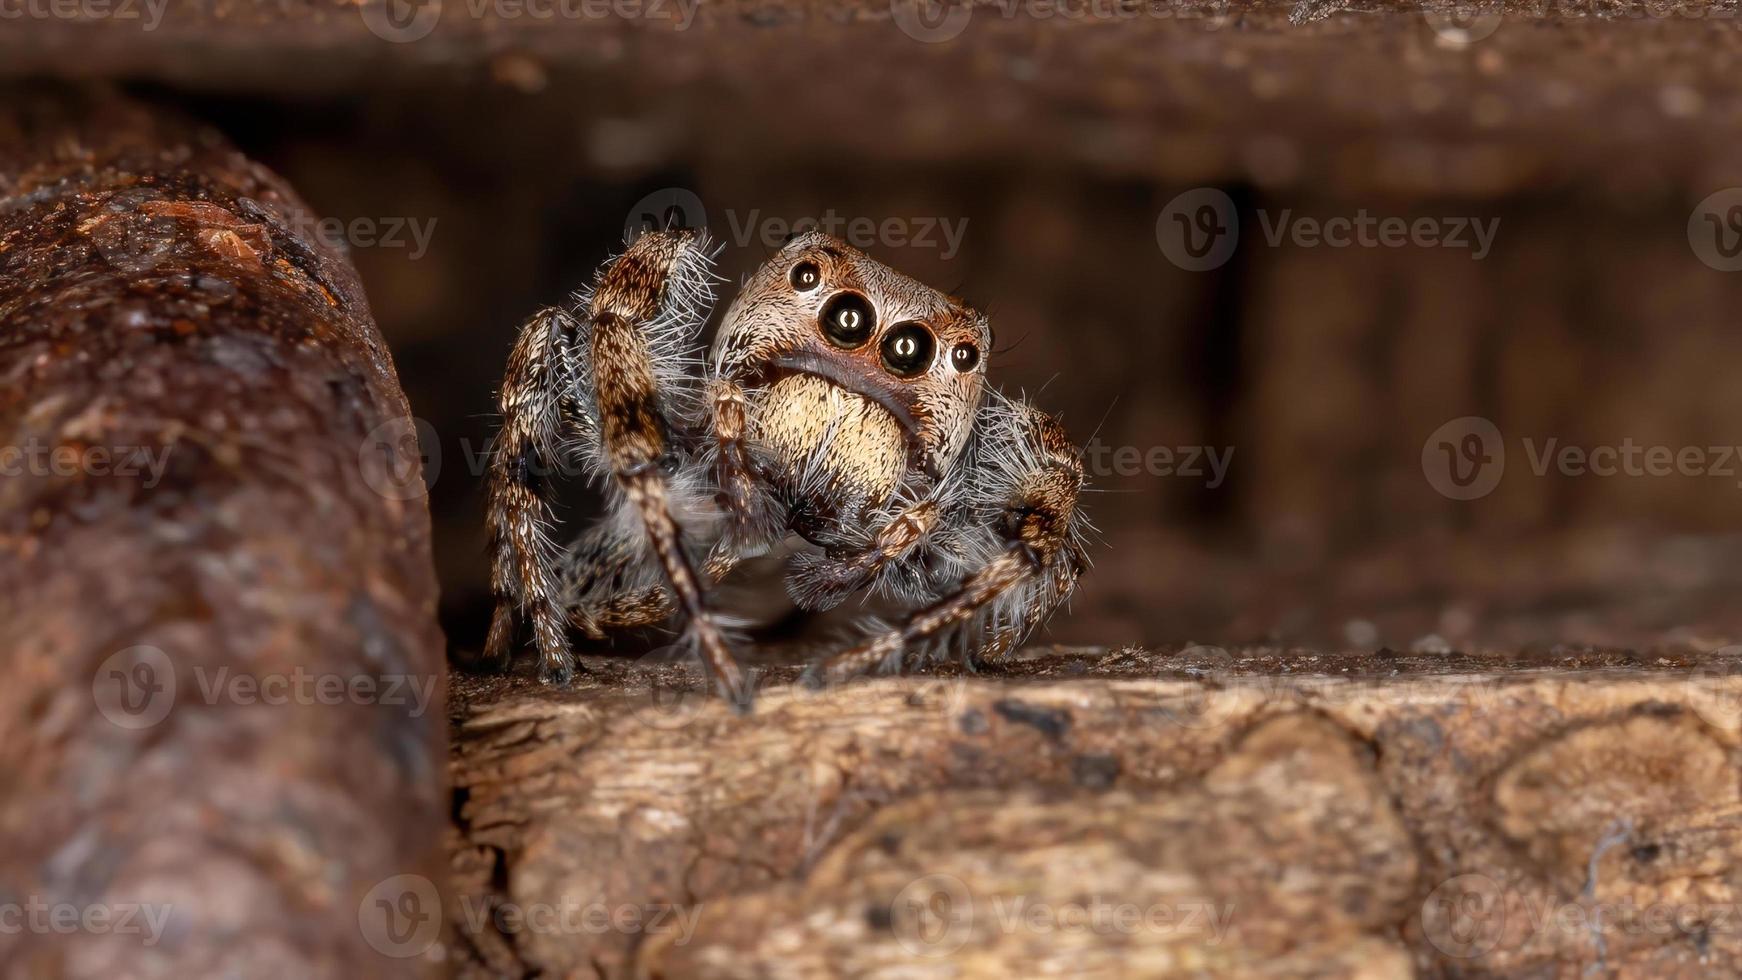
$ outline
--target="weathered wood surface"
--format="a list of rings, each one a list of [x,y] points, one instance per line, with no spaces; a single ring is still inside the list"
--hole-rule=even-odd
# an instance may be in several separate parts
[[[208,131],[128,101],[35,89],[7,91],[0,103],[0,620],[7,634],[0,656],[0,890],[0,974],[28,977],[422,975],[429,960],[386,956],[370,890],[403,874],[439,881],[444,795],[444,658],[415,440],[406,438],[406,403],[354,272],[343,258],[310,238],[307,207],[279,180]]]
[[[791,687],[777,670],[750,718],[732,715],[681,668],[596,660],[576,691],[553,697],[523,679],[462,678],[455,687],[455,894],[449,917],[465,972],[477,975],[818,977],[1253,976],[1715,976],[1736,974],[1742,951],[1735,914],[1742,875],[1741,685],[1732,659],[1639,658],[1619,650],[1514,657],[1197,649],[1055,653],[1013,664],[1004,676],[885,678],[816,693]]]
[[[1572,185],[1629,207],[1702,187],[1692,200],[1739,181],[1742,153],[1732,136],[1742,115],[1730,85],[1741,36],[1736,3],[1412,0],[1261,2],[1245,0],[1005,0],[935,4],[927,0],[733,0],[302,0],[250,5],[218,0],[128,0],[129,18],[101,0],[63,4],[73,15],[0,21],[0,72],[139,78],[210,90],[345,95],[397,85],[448,104],[478,101],[475,82],[529,95],[472,116],[505,133],[528,125],[576,134],[572,145],[545,158],[632,168],[664,160],[800,158],[828,165],[1034,163],[1105,176],[1468,197]]]

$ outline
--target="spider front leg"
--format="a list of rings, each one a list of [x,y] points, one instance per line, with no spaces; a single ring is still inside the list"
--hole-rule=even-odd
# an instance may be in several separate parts
[[[707,562],[710,580],[717,582],[740,560],[759,554],[780,537],[782,515],[770,495],[757,478],[748,442],[748,429],[745,392],[739,383],[721,376],[710,382],[707,397],[710,413],[710,427],[713,440],[714,475],[725,516],[723,532]]]
[[[796,556],[788,582],[788,593],[800,608],[814,610],[833,608],[854,591],[865,587],[887,568],[914,553],[938,525],[941,511],[934,501],[927,499],[898,510],[876,532],[865,547],[842,556],[807,554]]]
[[[560,603],[567,613],[568,623],[592,641],[604,641],[612,630],[656,626],[669,620],[675,610],[660,569],[649,569],[640,552],[638,530],[621,528],[620,522],[606,521],[595,525],[572,544],[561,575]]]
[[[697,338],[712,296],[707,241],[695,232],[658,232],[644,235],[603,268],[574,313],[548,311],[527,324],[515,349],[501,396],[505,424],[490,479],[490,518],[498,602],[486,651],[504,660],[511,649],[517,610],[533,620],[546,681],[565,684],[575,668],[564,631],[570,622],[592,637],[618,625],[645,625],[681,609],[719,692],[742,705],[747,683],[718,626],[704,605],[701,584],[688,555],[673,503],[692,503],[692,489],[675,490],[667,468],[683,465],[684,447],[672,441],[684,430],[694,382],[682,369],[697,355]],[[577,543],[565,573],[550,539],[550,526],[535,478],[540,462],[557,460],[559,455],[578,458],[613,487],[609,515]]]
[[[748,707],[749,687],[745,673],[728,647],[722,629],[704,603],[702,581],[686,551],[681,530],[671,511],[672,494],[665,467],[675,449],[668,441],[674,428],[661,411],[663,393],[656,377],[653,344],[659,322],[694,312],[683,307],[702,287],[697,280],[708,275],[703,241],[691,232],[645,234],[603,273],[592,296],[590,366],[597,403],[605,460],[617,486],[640,519],[650,549],[663,571],[673,598],[688,618],[688,629],[720,694],[735,705]]]
[[[988,560],[964,577],[952,591],[914,613],[900,627],[878,633],[858,645],[815,664],[806,676],[814,683],[835,683],[898,662],[909,648],[939,641],[960,629],[965,633],[967,658],[1003,656],[1039,624],[1068,596],[1084,567],[1083,522],[1077,506],[1084,480],[1080,454],[1055,420],[1020,403],[994,403],[987,411],[981,440],[962,465],[966,468],[953,486],[980,499],[954,513],[969,532],[995,533],[999,539]],[[991,530],[976,526],[1000,493]]]

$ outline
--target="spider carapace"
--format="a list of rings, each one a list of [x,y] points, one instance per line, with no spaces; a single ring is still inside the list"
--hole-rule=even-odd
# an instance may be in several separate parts
[[[1085,525],[1077,506],[1084,480],[1080,453],[1054,418],[986,384],[991,329],[985,315],[820,232],[797,236],[751,276],[727,308],[710,351],[700,343],[714,300],[713,249],[700,231],[662,231],[637,237],[568,307],[542,310],[521,329],[500,394],[503,425],[489,473],[488,503],[496,608],[485,650],[488,660],[508,662],[520,616],[530,620],[545,681],[565,685],[575,670],[568,630],[598,640],[607,630],[680,621],[722,696],[747,706],[750,684],[734,652],[729,613],[710,604],[708,591],[739,563],[801,538],[787,566],[787,589],[800,607],[823,610],[864,589],[897,600],[909,611],[899,626],[868,622],[855,646],[817,659],[809,676],[822,682],[954,656],[971,663],[993,661],[1009,652],[1068,596],[1085,566]],[[606,487],[606,513],[566,548],[556,545],[537,474],[552,466],[576,466]]]

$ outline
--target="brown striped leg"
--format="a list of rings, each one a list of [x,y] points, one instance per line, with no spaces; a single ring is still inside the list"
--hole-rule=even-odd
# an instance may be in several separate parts
[[[573,607],[569,612],[569,622],[591,639],[604,640],[610,630],[630,629],[655,626],[668,621],[675,610],[669,591],[661,586],[650,586],[644,588],[626,591],[602,600],[589,602]]]
[[[900,627],[874,635],[861,644],[816,663],[806,675],[813,683],[835,683],[884,666],[911,646],[923,643],[972,618],[989,604],[1042,578],[1042,588],[1025,599],[1031,604],[1016,613],[1024,628],[974,638],[979,653],[991,649],[1000,657],[1046,617],[1068,593],[1082,567],[1082,556],[1078,542],[1076,503],[1084,480],[1080,457],[1054,419],[1036,414],[1027,436],[1036,466],[1020,477],[1001,521],[1008,546],[971,575],[952,593],[917,611]]]
[[[865,550],[840,559],[813,556],[798,566],[789,582],[789,592],[801,608],[820,609],[832,607],[849,593],[865,585],[884,567],[910,554],[937,525],[939,517],[938,505],[930,501],[923,501],[899,513],[879,531]]]
[[[975,652],[975,662],[969,664],[973,667],[997,664],[1024,638],[1029,635],[1068,597],[1085,567],[1081,552],[1072,551],[1066,560],[1064,567],[1051,576],[1049,588],[1025,610],[1018,623],[991,629],[984,639],[984,646]]]
[[[740,541],[748,539],[754,532],[750,526],[756,491],[745,442],[747,429],[744,392],[736,382],[720,378],[712,384],[709,396],[712,415],[712,427],[717,449],[716,477],[727,511],[728,537]]]
[[[1031,555],[1019,546],[1013,546],[966,579],[957,591],[911,615],[901,627],[883,632],[852,648],[835,654],[812,666],[806,675],[812,683],[833,684],[876,670],[912,644],[918,643],[968,619],[987,604],[1036,573]]]
[[[741,559],[762,553],[770,543],[782,537],[783,520],[773,499],[759,484],[748,445],[748,429],[744,390],[734,381],[720,377],[711,383],[708,394],[711,428],[716,450],[714,472],[721,505],[727,517],[724,531],[709,559],[709,565],[725,568]],[[721,574],[712,576],[718,582]]]
[[[511,355],[500,398],[503,426],[491,463],[488,503],[493,590],[497,600],[485,649],[485,659],[505,667],[511,662],[517,612],[530,618],[541,657],[541,673],[547,681],[564,685],[572,676],[574,668],[557,599],[556,558],[551,542],[549,516],[535,485],[539,468],[553,459],[563,426],[573,417],[564,402],[572,388],[571,369],[576,328],[572,318],[559,310],[544,310],[523,327]]]
[[[683,233],[654,233],[639,238],[600,279],[592,300],[592,366],[605,450],[616,481],[642,520],[650,545],[669,582],[673,598],[689,619],[688,628],[721,695],[736,705],[747,708],[750,693],[747,677],[727,645],[723,632],[704,603],[701,580],[684,548],[681,531],[670,513],[668,484],[661,465],[667,450],[667,436],[644,325],[658,315],[667,285],[684,249],[693,247],[693,237]]]

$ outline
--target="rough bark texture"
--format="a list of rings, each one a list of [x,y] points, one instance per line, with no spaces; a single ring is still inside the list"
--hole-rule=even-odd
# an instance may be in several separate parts
[[[1093,512],[1108,542],[1060,634],[1092,643],[1139,636],[1317,644],[1321,649],[1170,650],[1045,657],[999,677],[884,680],[815,695],[772,685],[749,719],[676,689],[675,671],[596,659],[574,693],[467,677],[454,710],[456,801],[448,943],[413,945],[478,975],[1019,976],[1038,975],[1711,976],[1737,970],[1738,684],[1729,674],[1742,621],[1734,478],[1606,480],[1535,473],[1521,440],[1706,446],[1727,441],[1741,406],[1736,277],[1717,271],[1689,232],[1709,194],[1742,183],[1735,4],[1525,3],[1463,28],[1446,15],[1460,2],[1101,4],[1108,16],[1042,16],[1051,3],[977,3],[962,34],[928,44],[906,33],[886,0],[706,2],[682,31],[665,14],[532,17],[517,2],[425,1],[394,27],[380,2],[170,0],[161,24],[0,21],[0,71],[147,80],[214,102],[232,130],[294,171],[297,185],[359,215],[441,218],[429,255],[365,248],[357,259],[424,387],[411,394],[447,442],[447,582],[487,614],[475,487],[457,462],[484,441],[512,323],[566,293],[671,184],[698,194],[718,234],[762,215],[972,219],[960,258],[880,240],[880,254],[930,282],[969,281],[1020,348],[1000,352],[995,374],[1114,446],[1238,446],[1228,484],[1099,471]],[[1490,257],[1444,248],[1326,250],[1266,241],[1265,222],[1295,215],[1504,218]],[[1229,188],[1242,220],[1237,256],[1211,274],[1177,268],[1156,236],[1166,206],[1195,182]],[[1507,479],[1483,502],[1449,499],[1422,459],[1438,426],[1466,414],[1492,418],[1509,440]],[[749,224],[726,258],[729,279],[766,254]]]
[[[127,101],[9,90],[0,104],[0,555],[0,666],[0,898],[15,915],[0,932],[0,974],[36,976],[358,976],[424,972],[425,959],[385,957],[370,890],[400,874],[439,880],[445,670],[415,439],[405,439],[407,407],[357,280],[345,260],[306,238],[306,209],[281,181],[209,132]]]
[[[0,63],[13,72],[142,77],[202,88],[308,94],[408,83],[439,87],[464,79],[540,95],[535,115],[544,133],[574,132],[571,159],[629,168],[657,159],[803,158],[821,165],[861,166],[871,161],[1038,162],[1072,171],[1185,182],[1236,179],[1267,187],[1296,185],[1398,194],[1478,195],[1579,183],[1613,201],[1636,205],[1677,186],[1727,186],[1742,172],[1742,153],[1731,136],[1742,112],[1729,87],[1739,43],[1734,2],[1347,0],[1003,0],[934,4],[903,0],[591,0],[295,0],[265,5],[206,0],[138,1],[134,17],[97,16],[0,24]],[[610,115],[609,134],[579,123]],[[508,133],[511,116],[488,120]]]
[[[1653,670],[1627,669],[1632,654],[1596,652],[1486,661],[1449,654],[1305,655],[1277,649],[1055,653],[1011,665],[1009,676],[884,679],[813,693],[770,681],[752,717],[733,716],[677,668],[595,663],[591,686],[554,700],[519,681],[466,680],[456,695],[456,926],[471,970],[511,975],[816,977],[1187,976],[1518,976],[1713,976],[1734,974],[1742,952],[1735,916],[1742,852],[1738,758],[1742,686],[1730,661],[1662,658]]]

